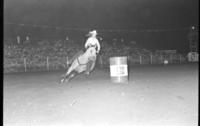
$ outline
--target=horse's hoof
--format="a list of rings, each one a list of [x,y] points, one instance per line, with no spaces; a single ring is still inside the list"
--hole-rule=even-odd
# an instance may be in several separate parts
[[[65,80],[66,83],[70,82],[69,81],[69,79]]]
[[[89,72],[85,72],[85,75],[89,76],[90,73]]]
[[[65,79],[61,79],[60,83],[64,83],[65,81]]]

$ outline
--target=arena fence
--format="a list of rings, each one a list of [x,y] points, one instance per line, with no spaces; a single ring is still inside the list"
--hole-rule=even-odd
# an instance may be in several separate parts
[[[69,59],[66,55],[66,57],[56,57],[36,58],[33,59],[29,58],[4,58],[4,73],[21,72],[25,72],[44,71],[48,71],[57,70],[66,69],[70,66],[69,65],[68,63]],[[186,57],[185,57],[181,55],[147,55],[131,55],[133,56],[128,56],[128,63],[130,66],[135,65],[142,65],[164,64],[164,62],[170,64],[178,64],[185,63],[187,62]],[[108,67],[109,65],[109,57],[101,56],[102,55],[98,56],[96,64],[96,67]]]

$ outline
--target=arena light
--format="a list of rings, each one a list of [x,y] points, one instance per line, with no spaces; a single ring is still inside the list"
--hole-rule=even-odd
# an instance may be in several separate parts
[[[196,29],[194,28],[196,27],[192,26],[192,30]]]

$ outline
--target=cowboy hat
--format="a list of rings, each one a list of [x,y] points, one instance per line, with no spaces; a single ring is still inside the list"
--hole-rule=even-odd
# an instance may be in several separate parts
[[[97,31],[95,30],[91,30],[93,31],[88,31],[90,32],[86,35],[89,36],[95,35],[96,36],[97,35]]]

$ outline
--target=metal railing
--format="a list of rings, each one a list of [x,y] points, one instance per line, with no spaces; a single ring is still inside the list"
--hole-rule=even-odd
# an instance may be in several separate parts
[[[69,66],[69,59],[66,55],[66,57],[56,57],[36,58],[33,59],[29,58],[4,58],[4,73],[17,72],[23,72],[42,71],[49,71],[63,69],[67,69]],[[169,65],[170,64],[177,64],[186,63],[187,61],[186,57],[183,56],[179,54],[180,55],[170,55],[166,56],[162,55],[140,55],[128,56],[128,59],[129,65],[135,65],[160,64],[164,64],[164,61],[167,61]],[[97,64],[96,62],[97,67],[104,67],[109,66],[109,57],[99,55],[97,59]]]

